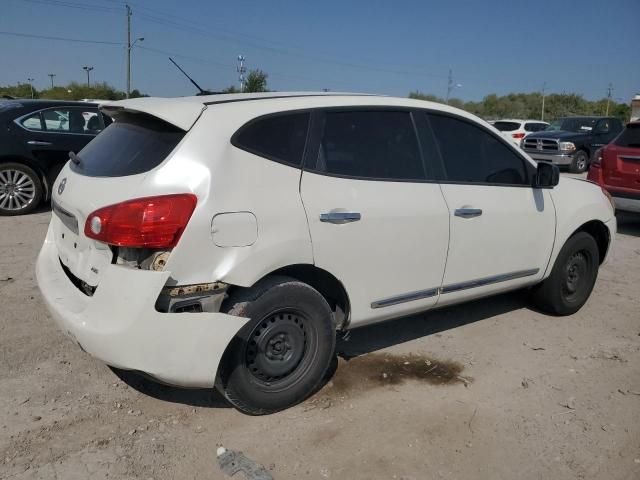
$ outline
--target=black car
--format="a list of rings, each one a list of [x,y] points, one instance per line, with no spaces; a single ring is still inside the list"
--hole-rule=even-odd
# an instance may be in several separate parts
[[[592,154],[599,148],[607,144],[617,136],[623,129],[622,121],[614,117],[576,117],[560,118],[551,123],[545,130],[527,135],[521,143],[522,148],[536,161],[549,161],[560,166],[568,166],[572,173],[581,173],[587,170]]]
[[[30,212],[42,202],[50,199],[50,188],[61,169],[69,157],[69,152],[78,152],[112,121],[100,112],[96,103],[68,101],[7,99],[0,101],[0,215],[18,215]]]

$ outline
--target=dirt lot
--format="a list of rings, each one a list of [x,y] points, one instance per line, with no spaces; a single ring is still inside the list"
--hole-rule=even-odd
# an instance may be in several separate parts
[[[292,409],[266,417],[247,417],[228,407],[220,398],[205,390],[185,391],[153,384],[130,374],[117,374],[76,347],[55,328],[45,310],[34,279],[34,262],[51,214],[45,211],[24,217],[0,219],[0,478],[119,479],[224,479],[215,457],[217,445],[240,451],[267,467],[276,479],[311,478],[358,479],[378,478],[397,479],[640,479],[640,218],[623,218],[610,261],[601,271],[594,293],[584,309],[570,318],[553,318],[528,309],[522,294],[504,296],[354,331],[340,346],[343,357],[331,382],[313,398]]]

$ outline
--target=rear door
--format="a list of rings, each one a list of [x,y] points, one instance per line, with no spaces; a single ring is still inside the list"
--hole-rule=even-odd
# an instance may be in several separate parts
[[[503,141],[476,123],[459,117],[436,113],[424,113],[430,127],[425,135],[433,134],[442,161],[435,170],[449,209],[450,237],[447,263],[439,303],[444,305],[533,283],[543,275],[553,246],[555,231],[555,212],[548,190],[531,188],[534,167]]]
[[[633,123],[628,125],[619,137],[614,140],[605,150],[603,161],[603,172],[605,185],[617,188],[620,192],[624,189],[628,189],[634,193],[637,198],[640,194],[640,123]]]
[[[41,110],[22,119],[19,123],[22,128],[22,137],[26,147],[32,152],[33,156],[37,158],[51,170],[50,179],[55,179],[59,170],[68,159],[70,151],[77,153],[104,128],[104,122],[96,107],[89,106],[85,107],[63,106]]]
[[[301,183],[301,193],[310,228],[315,264],[335,275],[344,285],[349,295],[351,306],[351,326],[427,309],[436,303],[446,258],[449,233],[448,212],[438,184],[429,181],[430,173],[425,170],[411,112],[407,110],[369,109],[333,109],[315,112]]]

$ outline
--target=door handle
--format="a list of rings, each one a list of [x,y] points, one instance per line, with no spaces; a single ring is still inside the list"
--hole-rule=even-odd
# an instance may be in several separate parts
[[[329,212],[320,214],[320,221],[323,222],[337,224],[343,224],[358,221],[361,219],[361,214],[358,212]]]
[[[49,146],[53,144],[51,142],[32,140],[31,140],[27,142],[29,145],[40,146]]]
[[[460,208],[455,210],[454,215],[458,217],[466,218],[470,218],[477,217],[483,214],[482,209],[472,208]]]

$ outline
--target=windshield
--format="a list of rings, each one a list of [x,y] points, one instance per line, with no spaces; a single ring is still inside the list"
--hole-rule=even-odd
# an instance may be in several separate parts
[[[632,124],[628,124],[626,129],[615,139],[613,143],[619,146],[629,148],[640,148],[640,123],[634,123]]]
[[[561,118],[554,121],[546,128],[546,131],[561,131],[580,132],[588,132],[592,130],[597,122],[597,118],[590,118],[586,117],[582,118],[578,117],[579,118]]]

